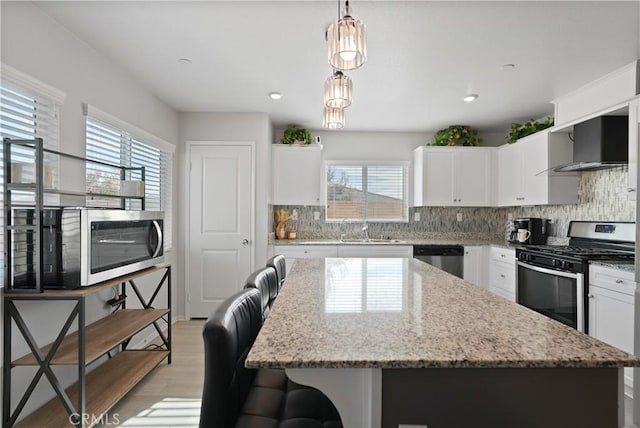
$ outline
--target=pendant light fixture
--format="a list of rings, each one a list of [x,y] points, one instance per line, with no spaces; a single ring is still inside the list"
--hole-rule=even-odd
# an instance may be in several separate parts
[[[330,26],[327,32],[328,52],[328,62],[334,69],[341,70],[353,70],[363,66],[367,59],[366,32],[366,27],[363,22],[354,18],[350,14],[349,0],[345,1],[345,15],[340,19],[340,0],[338,0],[338,21]]]
[[[345,108],[350,106],[352,102],[352,81],[348,76],[344,75],[341,71],[335,70],[333,75],[326,79],[324,86],[324,98],[325,106],[337,108]]]
[[[344,109],[341,108],[327,107],[325,105],[323,115],[323,127],[329,129],[342,129],[345,124]]]

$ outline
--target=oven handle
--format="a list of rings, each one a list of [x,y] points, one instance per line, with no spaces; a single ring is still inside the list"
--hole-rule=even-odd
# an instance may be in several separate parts
[[[153,255],[152,254],[152,258],[154,258],[158,256],[162,248],[163,244],[163,237],[162,230],[160,227],[158,222],[154,220],[153,222],[152,222],[157,234],[158,239],[157,241],[158,243],[155,251]]]
[[[576,273],[571,273],[554,270],[531,265],[518,261],[517,263],[518,265],[530,270],[542,273],[550,274],[556,276],[560,276],[562,277],[576,279],[579,275]]]

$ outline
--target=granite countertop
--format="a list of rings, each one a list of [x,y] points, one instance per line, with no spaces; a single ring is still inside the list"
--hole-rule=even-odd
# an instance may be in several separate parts
[[[613,262],[599,261],[590,262],[591,265],[598,265],[627,272],[635,272],[635,264],[633,261],[625,262],[618,262],[620,261]]]
[[[640,366],[640,359],[429,265],[413,259],[328,259],[299,259],[292,269],[246,361],[247,367],[322,368],[522,367],[609,367]]]

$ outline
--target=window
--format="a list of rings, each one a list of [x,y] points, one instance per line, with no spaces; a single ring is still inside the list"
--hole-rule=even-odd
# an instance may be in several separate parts
[[[58,150],[59,143],[59,107],[63,102],[64,94],[10,67],[2,65],[2,81],[0,85],[0,138],[27,139],[42,138],[46,149]],[[34,153],[32,149],[18,146],[12,146],[11,158],[12,162],[13,181],[28,182],[35,182]],[[50,187],[57,187],[59,170],[58,165],[58,156],[46,153],[44,158],[45,168],[45,180]],[[14,203],[34,203],[33,192],[23,192],[13,191]],[[0,206],[4,205],[4,186],[5,180],[3,151],[0,149]],[[44,203],[48,205],[55,205],[57,201],[57,195],[45,195]],[[0,264],[0,284],[4,284],[4,260]],[[4,229],[0,234],[0,247],[4,252]],[[4,225],[4,208],[0,212],[0,222]]]
[[[408,222],[408,163],[362,163],[328,162],[325,167],[326,177],[326,221],[356,220],[363,221],[392,222]]]
[[[117,165],[135,168],[144,167],[145,210],[156,211],[164,211],[165,250],[170,249],[172,244],[171,234],[172,215],[171,192],[172,185],[171,178],[172,153],[161,149],[139,137],[117,127],[92,117],[87,117],[86,128],[86,158],[112,165]],[[121,208],[121,199],[105,196],[107,195],[121,195],[121,169],[93,162],[86,162],[86,189],[91,195],[87,196],[87,206]],[[137,169],[125,170],[124,179],[138,181],[142,179],[141,170]],[[124,208],[129,209],[142,209],[141,199],[126,199]]]

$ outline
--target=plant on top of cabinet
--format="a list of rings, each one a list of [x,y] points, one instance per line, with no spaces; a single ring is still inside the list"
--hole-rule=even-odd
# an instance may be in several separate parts
[[[431,146],[475,146],[483,140],[477,137],[478,131],[468,126],[460,125],[452,125],[445,129],[440,130],[435,134],[433,143],[426,145]]]
[[[512,123],[510,131],[506,138],[509,143],[515,143],[519,139],[535,133],[550,127],[554,125],[554,119],[550,116],[542,121],[536,121],[532,119],[525,123],[524,124]]]
[[[284,144],[311,144],[312,138],[310,131],[304,128],[299,127],[296,125],[289,125],[284,132],[284,135],[281,141]]]

